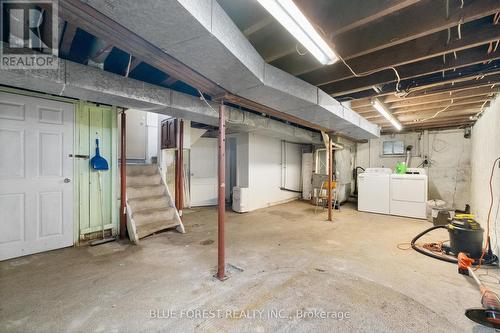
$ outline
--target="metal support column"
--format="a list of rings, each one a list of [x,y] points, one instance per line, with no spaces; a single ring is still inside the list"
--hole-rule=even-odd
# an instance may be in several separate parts
[[[182,218],[182,213],[184,205],[184,172],[183,149],[184,127],[184,123],[183,119],[180,119],[179,130],[179,146],[178,151],[179,179],[178,192],[179,190],[178,197],[179,202],[178,205],[178,211],[181,218]]]
[[[126,213],[126,110],[121,111],[121,134],[120,141],[121,145],[121,149],[120,178],[120,199],[120,239],[125,239],[126,237],[127,218]]]
[[[177,210],[179,210],[180,206],[179,201],[180,171],[179,164],[179,144],[180,140],[178,137],[180,131],[179,130],[179,120],[177,119],[174,124],[175,128],[175,132],[176,147],[177,147],[174,153],[175,167],[175,179],[174,183],[175,191],[175,196],[174,203]]]
[[[219,109],[218,157],[218,258],[217,277],[219,280],[223,280],[227,278],[225,272],[225,236],[224,232],[225,214],[225,123],[224,114],[225,108],[222,100]]]
[[[332,139],[330,134],[327,136],[329,137],[328,142],[328,200],[328,221],[332,221],[332,190],[333,168]]]

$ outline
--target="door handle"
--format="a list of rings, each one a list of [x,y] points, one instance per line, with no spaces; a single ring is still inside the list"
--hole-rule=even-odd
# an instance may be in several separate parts
[[[85,159],[89,159],[90,156],[88,155],[77,154],[73,155],[74,154],[69,154],[69,157],[72,157]]]
[[[70,183],[71,181],[71,179],[69,178],[65,178],[64,181],[64,183]]]

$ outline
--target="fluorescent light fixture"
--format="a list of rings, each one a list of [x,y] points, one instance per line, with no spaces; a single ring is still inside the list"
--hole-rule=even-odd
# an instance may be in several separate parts
[[[329,65],[335,63],[338,59],[334,52],[318,33],[292,0],[257,0],[279,23],[289,31],[291,35],[295,37],[319,62],[325,65]]]
[[[382,103],[379,99],[375,98],[372,102],[373,107],[382,115],[399,131],[403,128],[401,124],[392,114],[389,110],[384,103]]]

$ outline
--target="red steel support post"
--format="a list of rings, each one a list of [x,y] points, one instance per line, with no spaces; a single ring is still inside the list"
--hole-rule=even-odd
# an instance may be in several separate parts
[[[121,152],[120,179],[121,183],[120,192],[120,239],[125,239],[126,237],[127,216],[126,215],[126,113],[124,109],[121,113],[121,136],[120,140],[121,144]]]
[[[179,179],[178,192],[179,190],[178,199],[179,200],[178,211],[180,216],[182,219],[182,213],[184,205],[184,172],[183,149],[184,127],[184,123],[183,119],[180,119],[179,130],[179,144],[178,153],[179,161],[178,159],[179,169]]]
[[[179,122],[180,121],[176,120],[174,125],[176,129],[175,130],[176,135],[175,138],[177,145],[176,143],[175,157],[174,155],[175,163],[175,180],[174,184],[175,190],[175,206],[178,211],[180,207],[179,202],[179,185],[180,181],[179,179],[180,175],[179,160],[179,141],[180,141],[177,136],[179,132],[178,128],[179,126]]]
[[[328,135],[329,138],[328,143],[328,200],[328,221],[332,221],[332,179],[333,173],[332,175],[333,170],[332,141],[331,135]]]
[[[220,281],[226,279],[225,270],[225,237],[224,233],[225,213],[225,123],[224,114],[225,108],[222,100],[219,110],[219,124],[218,147],[218,258],[217,277]]]

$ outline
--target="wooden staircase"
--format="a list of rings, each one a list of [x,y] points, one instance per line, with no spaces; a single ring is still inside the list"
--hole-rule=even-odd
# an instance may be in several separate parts
[[[141,238],[162,230],[175,227],[180,233],[185,233],[185,230],[167,187],[160,176],[159,170],[156,164],[127,164],[127,227],[130,239],[137,244]]]

